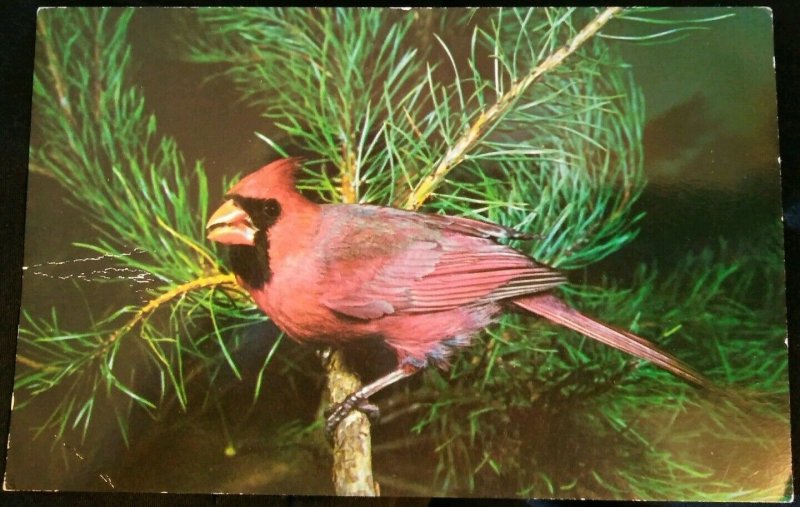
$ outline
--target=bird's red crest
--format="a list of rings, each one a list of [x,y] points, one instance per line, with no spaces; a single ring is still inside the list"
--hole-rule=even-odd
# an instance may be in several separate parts
[[[228,194],[252,198],[268,198],[284,192],[294,190],[295,174],[300,167],[302,161],[297,158],[284,158],[272,162],[245,177],[232,187]]]

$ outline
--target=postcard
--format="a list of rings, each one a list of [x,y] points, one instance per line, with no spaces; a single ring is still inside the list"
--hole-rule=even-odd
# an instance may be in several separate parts
[[[763,8],[400,8],[45,8],[38,12],[22,298],[5,490],[167,492],[296,495],[791,502],[792,498],[787,341],[780,176],[771,11]]]

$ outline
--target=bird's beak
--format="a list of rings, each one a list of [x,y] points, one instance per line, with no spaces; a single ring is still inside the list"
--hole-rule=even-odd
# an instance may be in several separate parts
[[[207,239],[225,244],[254,246],[255,242],[254,238],[257,231],[247,213],[243,210],[232,200],[227,200],[216,210],[210,218],[206,226],[207,234]]]

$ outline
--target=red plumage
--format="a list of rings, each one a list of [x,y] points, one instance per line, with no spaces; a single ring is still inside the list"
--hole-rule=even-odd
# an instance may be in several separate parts
[[[293,339],[334,344],[374,337],[381,339],[398,354],[399,370],[351,395],[329,422],[329,430],[348,412],[378,390],[429,363],[444,365],[455,348],[469,344],[470,338],[512,306],[543,317],[660,366],[697,384],[705,384],[705,380],[684,364],[643,339],[609,327],[570,308],[549,292],[565,281],[563,276],[510,247],[497,243],[498,239],[525,236],[511,229],[481,221],[364,205],[318,205],[304,198],[294,187],[294,174],[299,164],[293,159],[281,159],[270,164],[241,180],[227,195],[229,199],[209,220],[209,239],[232,245],[236,276],[262,310]]]

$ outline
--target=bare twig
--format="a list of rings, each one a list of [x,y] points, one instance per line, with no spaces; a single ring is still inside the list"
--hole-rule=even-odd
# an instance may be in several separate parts
[[[609,7],[589,23],[567,44],[551,54],[540,64],[522,79],[513,84],[499,100],[481,114],[467,130],[445,154],[431,174],[419,182],[403,206],[407,209],[418,209],[445,179],[449,172],[456,166],[463,161],[466,155],[478,142],[482,137],[510,108],[521,95],[536,81],[543,75],[557,67],[593,36],[611,19],[623,10],[618,7]]]

